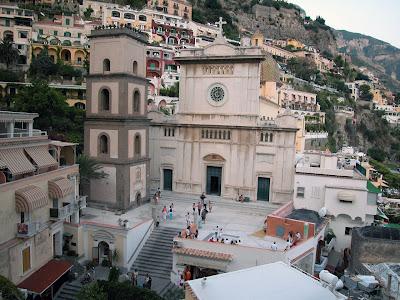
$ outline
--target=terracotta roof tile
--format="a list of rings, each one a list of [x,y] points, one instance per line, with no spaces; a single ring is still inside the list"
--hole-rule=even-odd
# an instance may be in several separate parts
[[[177,254],[181,254],[186,255],[199,257],[206,258],[221,260],[230,261],[234,258],[231,254],[227,254],[223,253],[197,249],[187,248],[173,248],[172,251]]]

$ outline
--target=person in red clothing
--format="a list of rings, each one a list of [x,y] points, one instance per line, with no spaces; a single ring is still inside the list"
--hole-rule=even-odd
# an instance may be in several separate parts
[[[185,274],[185,281],[187,281],[191,280],[192,276],[189,268],[187,268]]]

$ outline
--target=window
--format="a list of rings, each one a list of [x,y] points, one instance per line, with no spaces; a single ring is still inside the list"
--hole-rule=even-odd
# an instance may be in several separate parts
[[[135,91],[134,93],[133,100],[133,111],[136,112],[140,112],[140,93],[139,91]]]
[[[345,227],[345,235],[351,235],[352,231],[352,228],[350,227]]]
[[[108,154],[109,152],[109,144],[108,137],[105,135],[101,135],[99,139],[99,146],[100,154]]]
[[[269,142],[273,142],[273,135],[274,134],[270,133],[269,140]]]
[[[106,58],[106,59],[103,60],[103,72],[107,72],[110,71],[110,60]]]
[[[26,39],[28,36],[28,32],[24,31],[20,31],[19,34],[19,38],[21,38]]]
[[[53,34],[54,36],[58,36],[58,31],[55,30]]]
[[[139,21],[147,21],[147,17],[144,15],[139,15]]]
[[[10,27],[10,20],[5,20],[5,25],[6,27]]]
[[[31,261],[30,250],[30,246],[24,249],[23,249],[22,253],[22,257],[23,269],[22,268],[23,273],[25,273],[31,269]]]
[[[66,19],[65,22],[65,23],[68,27],[70,24],[70,19]]]
[[[137,61],[134,61],[133,64],[133,72],[136,76],[137,74],[137,70],[138,66]]]
[[[71,37],[71,33],[69,32],[64,32],[64,37]]]
[[[141,155],[141,139],[139,134],[137,134],[136,136],[135,134],[134,145],[134,156],[137,157]]]
[[[297,187],[297,197],[299,197],[304,198],[305,192],[305,188],[303,187]]]
[[[110,109],[110,92],[106,89],[102,89],[100,95],[100,109],[103,111],[109,111]]]
[[[39,29],[39,34],[42,35],[43,35],[43,29]]]
[[[135,20],[135,15],[130,13],[125,13],[124,18],[126,19]]]
[[[112,17],[114,17],[119,18],[120,17],[120,13],[117,11],[112,11]]]
[[[77,36],[79,38],[81,38],[81,33],[78,33]]]

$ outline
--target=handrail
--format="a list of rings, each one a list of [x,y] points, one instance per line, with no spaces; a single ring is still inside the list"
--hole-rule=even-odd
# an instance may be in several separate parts
[[[144,239],[147,235],[150,230],[150,229],[154,228],[154,220],[152,220],[152,221],[146,232],[143,236],[134,252],[129,259],[127,263],[129,264],[129,263],[135,255],[142,244]]]

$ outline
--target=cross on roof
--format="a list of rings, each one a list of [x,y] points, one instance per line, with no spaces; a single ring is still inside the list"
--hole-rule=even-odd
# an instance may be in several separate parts
[[[218,25],[219,29],[219,33],[218,35],[219,37],[223,37],[223,25],[228,23],[225,21],[223,21],[222,17],[219,17],[219,21],[214,23],[217,25]]]

